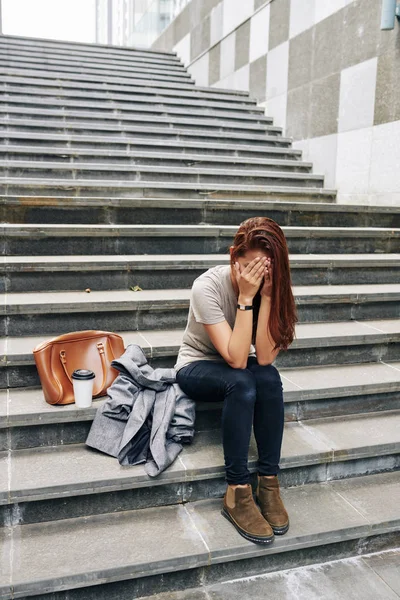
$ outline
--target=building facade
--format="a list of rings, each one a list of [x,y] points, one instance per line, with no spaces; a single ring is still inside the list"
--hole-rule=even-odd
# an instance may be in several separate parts
[[[152,48],[176,51],[199,85],[247,90],[293,141],[293,147],[302,149],[304,159],[314,162],[314,172],[324,174],[326,187],[338,188],[338,202],[349,203],[400,205],[400,76],[400,27],[396,18],[393,30],[380,29],[382,0],[245,0],[192,0],[154,43]]]
[[[140,47],[149,47],[190,0],[96,0],[96,43]]]

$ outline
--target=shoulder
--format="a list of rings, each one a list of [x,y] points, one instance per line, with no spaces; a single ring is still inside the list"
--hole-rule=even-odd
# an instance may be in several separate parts
[[[227,270],[230,268],[226,265],[218,265],[209,269],[194,280],[192,290],[194,293],[204,291],[209,291],[218,292],[224,288],[225,282],[227,275]]]
[[[196,322],[208,325],[219,323],[225,320],[224,309],[224,290],[225,282],[228,274],[226,265],[219,265],[210,269],[197,278],[193,283],[191,297],[191,306]]]
[[[217,265],[204,273],[195,280],[192,287],[191,296],[191,305],[195,313],[207,315],[207,319],[211,318],[209,312],[212,311],[218,311],[219,318],[225,302],[226,290],[226,281],[229,276],[229,266],[223,265]],[[208,320],[208,323],[213,322]]]

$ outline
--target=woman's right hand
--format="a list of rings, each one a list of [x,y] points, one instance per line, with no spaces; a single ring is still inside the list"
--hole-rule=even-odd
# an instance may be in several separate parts
[[[236,279],[239,289],[239,299],[241,303],[251,304],[254,297],[260,288],[264,276],[266,261],[266,257],[258,257],[254,259],[242,270],[239,263],[236,261],[234,266],[235,270]]]

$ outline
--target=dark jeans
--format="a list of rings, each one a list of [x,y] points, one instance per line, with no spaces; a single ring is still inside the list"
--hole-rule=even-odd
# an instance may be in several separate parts
[[[222,420],[222,433],[227,484],[247,484],[251,478],[248,469],[248,455],[252,424],[259,454],[258,471],[259,475],[273,475],[278,474],[284,422],[284,410],[282,385],[279,373],[273,365],[259,366],[255,357],[249,357],[246,369],[234,369],[225,362],[202,360],[193,362],[180,369],[177,374],[177,381],[183,391],[195,401],[223,401]]]

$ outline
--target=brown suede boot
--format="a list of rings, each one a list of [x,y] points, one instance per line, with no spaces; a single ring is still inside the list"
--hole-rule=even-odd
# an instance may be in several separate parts
[[[260,544],[269,544],[273,542],[274,536],[273,532],[269,524],[262,516],[254,500],[251,485],[249,484],[245,487],[241,487],[233,488],[228,485],[224,498],[224,506],[221,512],[235,527],[240,534],[248,540]]]
[[[285,534],[289,528],[289,518],[280,496],[279,484],[277,476],[271,478],[264,476],[258,476],[258,483],[256,495],[259,506],[264,517],[272,527],[274,534],[279,535]]]

